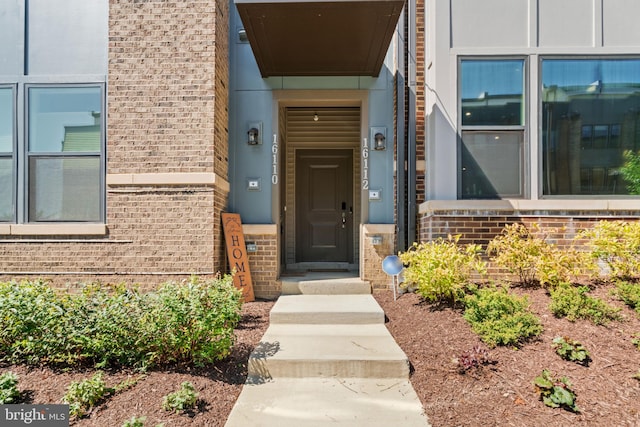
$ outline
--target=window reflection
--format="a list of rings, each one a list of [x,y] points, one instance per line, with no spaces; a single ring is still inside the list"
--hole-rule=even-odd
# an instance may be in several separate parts
[[[640,59],[599,59],[595,60],[542,60],[542,98],[543,192],[547,195],[601,195],[630,194],[627,183],[622,177],[625,166],[625,152],[638,153],[640,149]]]
[[[99,87],[88,87],[84,88],[72,87],[65,88],[29,88],[29,152],[100,152],[100,117],[101,91]]]
[[[525,121],[524,106],[524,59],[464,60],[460,63],[461,88],[460,111],[462,128],[460,134],[460,143],[458,153],[459,175],[459,197],[464,199],[509,198],[524,197],[524,125]]]
[[[462,85],[461,89],[462,95],[462,126],[481,125],[487,126],[496,125],[524,125],[523,101],[524,85],[523,60],[464,60],[461,64]]]
[[[102,120],[101,115],[102,87],[92,87],[29,87],[28,92],[28,144],[29,150],[28,173],[28,221],[99,221],[101,217],[101,160]]]

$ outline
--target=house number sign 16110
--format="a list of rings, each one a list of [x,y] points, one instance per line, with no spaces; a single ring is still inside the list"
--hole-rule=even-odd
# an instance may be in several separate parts
[[[273,142],[271,150],[272,152],[272,172],[271,181],[273,185],[278,184],[278,153],[279,149],[278,145],[277,136],[274,132],[273,137]]]
[[[367,137],[363,139],[362,151],[361,156],[362,154],[362,190],[369,190],[369,166],[368,162],[369,154],[369,149],[367,141]]]

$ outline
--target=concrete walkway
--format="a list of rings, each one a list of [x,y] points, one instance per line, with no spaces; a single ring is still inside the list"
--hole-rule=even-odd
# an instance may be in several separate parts
[[[282,295],[270,312],[270,325],[250,358],[248,379],[226,423],[226,427],[276,426],[281,427],[292,426],[299,427],[333,425],[377,427],[382,426],[425,427],[429,425],[419,400],[409,381],[409,361],[384,325],[384,313],[372,295]]]

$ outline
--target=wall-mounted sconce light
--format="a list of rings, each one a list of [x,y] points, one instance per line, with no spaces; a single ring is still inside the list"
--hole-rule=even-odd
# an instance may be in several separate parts
[[[313,120],[315,122],[317,122],[319,119],[319,117],[317,113],[314,113]]]
[[[255,145],[259,144],[259,131],[257,128],[253,127],[248,130],[247,135],[248,133],[248,141],[247,141],[249,145]]]
[[[380,132],[376,132],[374,136],[374,149],[379,151],[387,149],[386,148],[386,138],[383,133]]]

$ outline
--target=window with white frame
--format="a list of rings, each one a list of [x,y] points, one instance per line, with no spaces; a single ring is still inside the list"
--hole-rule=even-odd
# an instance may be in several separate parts
[[[525,119],[525,60],[518,58],[484,59],[470,59],[461,59],[459,66],[459,80],[460,108],[459,112],[460,136],[458,151],[458,197],[464,199],[477,199],[518,198],[524,196],[525,179],[524,175]]]
[[[547,196],[614,195],[640,194],[640,180],[640,173],[634,165],[640,164],[640,58],[541,58],[541,96],[542,118],[541,134],[542,154],[542,193]]]

